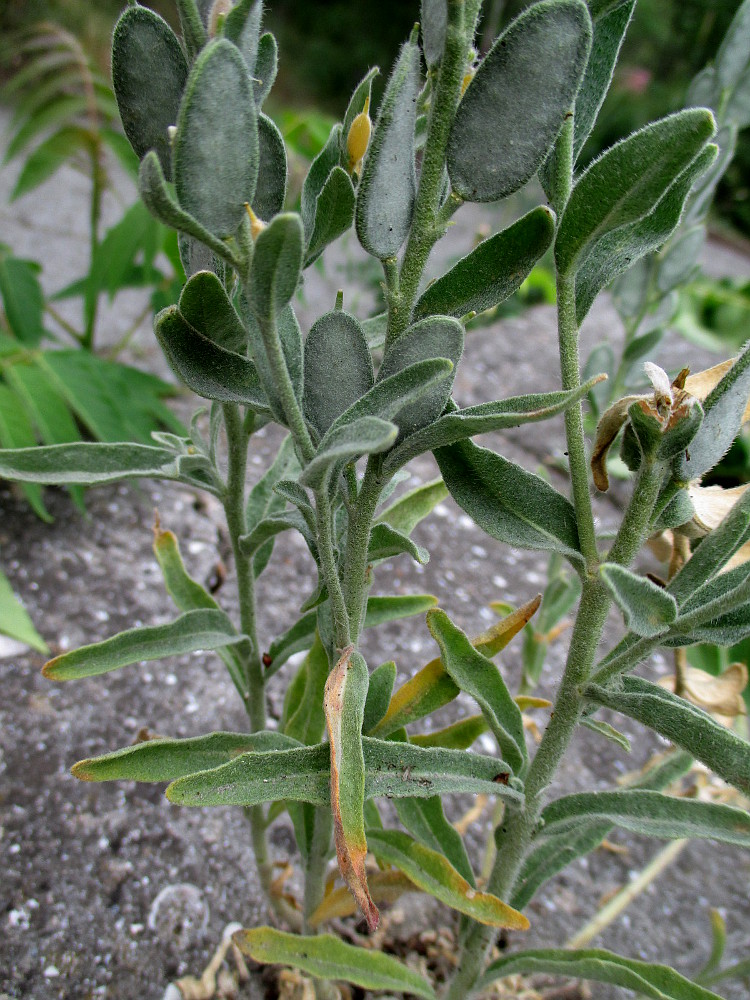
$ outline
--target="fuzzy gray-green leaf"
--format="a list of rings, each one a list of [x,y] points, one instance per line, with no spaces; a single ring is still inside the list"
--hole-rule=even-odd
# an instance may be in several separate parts
[[[274,416],[283,426],[286,422],[286,417],[268,356],[266,344],[260,324],[248,306],[246,297],[242,296],[240,300],[240,306],[246,327],[252,357],[257,368],[260,381]],[[295,396],[299,401],[302,397],[303,375],[303,354],[302,333],[295,313],[291,305],[287,305],[280,312],[270,334],[278,338]]]
[[[577,271],[584,256],[604,234],[644,218],[653,210],[671,186],[676,176],[691,163],[714,133],[715,127],[713,116],[707,109],[689,109],[667,117],[640,130],[610,148],[585,171],[575,185],[560,222],[555,247],[556,261],[561,274],[566,275]]]
[[[750,344],[748,344],[726,374],[710,393],[704,403],[704,418],[700,429],[690,445],[689,456],[682,456],[676,470],[681,480],[688,481],[699,479],[720,461],[739,432],[750,392]]]
[[[306,416],[321,437],[334,421],[374,385],[374,376],[372,360],[362,328],[354,316],[339,309],[322,315],[312,326],[305,342],[304,351],[304,407]]]
[[[445,483],[454,499],[488,535],[498,540],[518,547],[558,551],[577,562],[581,560],[575,514],[571,503],[542,479],[495,453],[466,441],[435,450],[435,456]]]
[[[396,665],[394,661],[387,661],[374,670],[370,677],[364,709],[362,728],[363,733],[369,732],[384,716],[388,707],[396,677]]]
[[[332,170],[339,164],[341,143],[346,141],[344,136],[342,140],[342,125],[338,123],[333,126],[325,144],[313,161],[304,180],[301,195],[301,213],[307,242],[312,235],[315,223],[317,201]]]
[[[368,550],[368,563],[374,563],[403,553],[411,555],[414,560],[421,565],[425,565],[429,560],[429,554],[427,550],[413,542],[408,536],[386,524],[377,524],[372,528]]]
[[[431,68],[441,61],[444,49],[447,24],[447,0],[421,0],[421,16],[420,21],[422,32],[423,48],[426,64]]]
[[[576,278],[576,316],[578,323],[582,322],[600,290],[646,255],[660,248],[679,224],[686,201],[696,180],[710,168],[717,155],[717,147],[711,144],[704,148],[673,182],[653,210],[642,218],[607,232],[591,245],[581,263]]]
[[[668,966],[625,958],[608,951],[597,949],[573,950],[549,948],[517,952],[490,963],[478,984],[478,988],[486,988],[497,979],[519,974],[530,976],[540,974],[590,980],[620,987],[651,1000],[722,1000],[715,993],[687,979]]]
[[[81,780],[94,781],[127,780],[147,783],[172,781],[186,775],[215,768],[229,762],[241,753],[264,752],[293,748],[298,745],[296,740],[276,732],[262,731],[257,733],[214,732],[204,736],[182,739],[154,738],[93,758],[80,761],[73,766],[72,773]]]
[[[415,307],[415,318],[438,313],[459,318],[470,312],[481,312],[499,304],[515,292],[550,245],[554,234],[555,220],[554,214],[548,207],[540,206],[530,212],[507,229],[483,241],[442,276],[428,286]]]
[[[632,718],[658,733],[689,753],[746,795],[750,794],[750,744],[728,728],[715,721],[708,713],[660,686],[638,677],[625,676],[612,689],[591,684],[586,690],[586,696],[595,702]]]
[[[351,179],[344,169],[336,165],[331,171],[316,201],[314,225],[309,236],[305,262],[306,267],[315,261],[329,244],[349,230],[354,222],[355,206],[355,194]]]
[[[160,312],[155,319],[155,333],[170,365],[177,376],[191,389],[205,398],[248,405],[255,409],[267,409],[268,404],[261,387],[255,365],[245,357],[221,347],[191,327],[174,306]]]
[[[600,572],[609,590],[623,613],[626,626],[637,635],[651,637],[667,631],[677,616],[677,603],[672,595],[645,577],[640,576],[621,566],[605,562],[601,567]]]
[[[576,793],[553,801],[543,811],[539,839],[555,836],[565,831],[575,830],[584,819],[607,819],[619,827],[643,835],[667,839],[706,838],[743,846],[750,846],[750,814],[743,809],[690,799],[677,798],[655,791],[633,790]]]
[[[224,24],[224,37],[235,44],[240,51],[246,63],[248,72],[251,77],[256,76],[255,72],[262,16],[262,0],[240,0],[227,14]]]
[[[245,348],[247,339],[244,327],[221,282],[212,271],[199,271],[190,278],[184,286],[180,296],[178,307],[179,313],[194,330],[220,347],[240,354]]]
[[[745,0],[735,15],[717,53],[715,63],[719,86],[723,90],[731,90],[736,86],[750,62],[750,2]]]
[[[259,113],[258,118],[259,156],[259,166],[257,183],[252,208],[259,219],[267,221],[283,210],[286,192],[287,174],[287,160],[286,149],[282,135],[275,123],[265,114]]]
[[[94,485],[119,481],[130,478],[143,477],[173,479],[177,478],[176,455],[169,449],[133,443],[79,442],[11,449],[0,449],[0,477],[7,480],[59,485],[68,484]]]
[[[454,191],[465,200],[482,202],[498,200],[518,190],[539,169],[559,133],[565,115],[572,107],[586,67],[591,43],[591,23],[584,0],[543,0],[523,12],[497,40],[482,62],[459,105],[449,138],[447,166]]]
[[[378,453],[388,449],[395,442],[398,429],[393,423],[376,417],[366,416],[329,430],[323,438],[315,455],[300,477],[300,482],[314,489],[320,488],[333,473],[336,467],[341,466],[366,454]]]
[[[174,173],[177,196],[181,206],[217,237],[226,237],[235,233],[245,214],[245,203],[252,205],[257,181],[259,154],[257,115],[247,67],[238,49],[229,41],[222,39],[210,43],[201,53],[192,68],[180,109],[174,151]]]
[[[237,633],[227,615],[222,611],[214,609],[199,609],[187,612],[169,624],[131,629],[98,643],[85,646],[50,660],[44,667],[44,675],[50,679],[60,681],[97,675],[135,663],[230,645],[243,641],[246,637]]]
[[[141,158],[151,149],[155,150],[165,174],[170,177],[172,156],[167,129],[176,124],[181,99],[188,77],[188,66],[178,40],[171,28],[160,16],[146,7],[129,7],[118,20],[113,36],[112,55],[113,85],[124,130],[137,156]]]
[[[386,459],[384,471],[392,472],[423,452],[435,450],[483,433],[520,426],[524,423],[548,419],[560,413],[589,393],[598,379],[592,379],[579,389],[507,398],[445,413],[435,422],[412,435],[398,446]]]
[[[465,634],[453,624],[443,611],[435,609],[427,613],[427,624],[440,649],[441,658],[446,671],[458,686],[476,701],[496,738],[502,755],[516,774],[523,773],[527,762],[527,754],[521,713],[495,664],[475,648]]]
[[[259,109],[267,97],[275,81],[278,69],[278,49],[275,37],[269,32],[265,32],[259,40],[253,83],[253,88],[256,105]]]
[[[417,45],[410,40],[403,47],[385,90],[373,132],[358,188],[355,225],[359,241],[368,253],[382,260],[395,256],[406,239],[412,218],[416,188],[416,178],[414,158],[414,136],[420,80],[420,53]]]
[[[455,370],[462,355],[464,343],[464,333],[462,325],[455,319],[443,316],[430,316],[413,324],[387,349],[378,374],[378,383],[402,372],[410,366],[428,359],[446,358],[452,362]],[[440,416],[450,395],[453,382],[453,372],[450,376],[420,396],[417,402],[405,406],[396,413],[392,419],[398,424],[400,440],[428,425]]]
[[[256,240],[247,293],[248,303],[261,325],[272,321],[292,299],[295,293],[302,269],[304,234],[301,218],[296,213],[285,213],[276,216],[260,234]]]

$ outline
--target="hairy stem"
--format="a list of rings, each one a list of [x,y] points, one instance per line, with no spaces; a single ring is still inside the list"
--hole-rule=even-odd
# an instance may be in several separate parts
[[[351,644],[349,621],[336,558],[333,525],[333,513],[326,485],[315,493],[317,538],[323,579],[327,587],[331,606],[336,646],[341,650]]]
[[[446,153],[450,130],[461,95],[461,88],[469,45],[473,37],[473,24],[470,32],[464,29],[463,19],[464,7],[462,0],[448,0],[445,49],[439,70],[429,114],[426,140],[414,210],[414,216],[401,267],[397,293],[389,295],[389,313],[386,346],[399,337],[409,325],[423,272],[432,248],[443,233],[444,227],[436,224],[444,182]]]
[[[383,485],[377,474],[377,460],[371,457],[368,461],[356,504],[353,505],[349,523],[343,579],[343,590],[349,625],[351,642],[357,643],[362,625],[367,589],[367,573],[369,540],[374,516]]]

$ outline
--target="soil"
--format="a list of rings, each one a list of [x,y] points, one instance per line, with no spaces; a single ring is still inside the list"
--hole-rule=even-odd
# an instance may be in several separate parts
[[[155,733],[182,736],[246,727],[242,709],[217,657],[201,654],[144,664],[74,684],[53,685],[39,674],[44,656],[2,641],[0,662],[0,998],[156,1000],[177,976],[201,973],[229,921],[252,927],[269,919],[259,894],[246,822],[240,810],[174,808],[156,785],[79,783],[68,772],[75,760],[129,744],[144,725]],[[0,490],[2,567],[54,653],[99,640],[133,625],[162,623],[175,616],[150,546],[155,507],[163,526],[176,531],[189,569],[201,581],[214,575],[221,524],[217,505],[178,485],[144,482],[93,489],[87,496],[88,517],[81,516],[64,491],[47,491],[54,524],[42,524],[6,483]],[[710,951],[709,909],[716,907],[728,923],[727,961],[740,960],[750,949],[750,854],[724,845],[698,841],[687,846],[661,877],[593,943],[636,958],[669,962],[688,975],[700,968]],[[495,619],[489,601],[525,602],[544,586],[546,561],[536,553],[516,554],[485,536],[448,500],[414,534],[433,558],[422,568],[401,558],[378,568],[376,592],[432,592],[467,633],[479,632]],[[551,309],[541,308],[470,335],[454,395],[464,405],[506,395],[557,388],[555,323]],[[45,287],[56,289],[85,270],[86,182],[66,169],[40,191],[8,206],[13,169],[0,173],[0,218],[4,241],[21,254],[43,259]],[[664,844],[618,833],[612,838],[624,852],[596,851],[550,883],[529,908],[531,931],[502,937],[501,946],[560,945],[595,913],[603,897],[630,881]],[[630,754],[584,729],[576,736],[553,793],[603,788],[662,748],[651,735],[617,718],[634,745]],[[260,590],[260,632],[268,641],[291,623],[310,588],[310,560],[302,541],[282,535]],[[435,653],[424,623],[414,620],[368,632],[363,650],[371,666],[393,657],[403,680]],[[544,464],[558,488],[566,488],[550,460],[563,453],[562,424],[556,421],[494,436],[485,442],[532,469]],[[357,250],[351,240],[308,273],[301,310],[303,323],[332,304],[337,286],[348,285]],[[407,896],[390,920],[394,937],[452,922],[450,914]],[[604,296],[592,312],[583,334],[583,353],[599,340],[621,336],[616,316]],[[128,294],[104,315],[105,341],[114,342],[142,306],[138,294]],[[147,327],[132,343],[127,359],[164,375],[167,371]],[[256,436],[251,458],[251,476],[258,479],[279,439],[271,430]],[[712,246],[709,260],[713,271],[747,274],[746,257]],[[451,254],[464,252],[484,215],[467,212],[453,231]],[[270,834],[275,858],[295,860],[291,827],[282,817]],[[564,636],[545,665],[541,694],[553,691],[565,656]],[[673,341],[666,362],[678,367],[687,356],[696,368],[716,360]],[[431,457],[414,462],[405,489],[437,475]],[[620,489],[596,501],[601,525],[614,523]],[[272,715],[278,716],[291,668],[281,671],[269,694]],[[520,674],[519,652],[512,644],[501,660],[512,689]],[[467,839],[476,858],[488,822],[487,816],[473,826]],[[747,998],[747,987],[729,981],[718,990],[729,1000]],[[231,569],[219,597],[231,612],[236,604]],[[471,703],[460,697],[447,714],[454,719],[472,712]],[[593,997],[614,1000],[624,991],[593,984]],[[254,975],[242,996],[261,996],[265,985]],[[648,669],[668,674],[667,659],[655,655]],[[367,300],[347,300],[347,307],[367,316]],[[184,419],[194,404],[182,397],[174,404]],[[622,623],[613,615],[606,641],[616,638]],[[450,803],[451,818],[461,816],[469,801]],[[109,199],[108,219],[117,217],[117,203]]]

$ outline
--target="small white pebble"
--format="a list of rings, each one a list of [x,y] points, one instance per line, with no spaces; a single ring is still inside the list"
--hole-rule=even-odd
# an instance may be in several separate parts
[[[58,977],[60,974],[58,968],[54,965],[49,965],[44,969],[43,973],[44,977],[49,979]]]

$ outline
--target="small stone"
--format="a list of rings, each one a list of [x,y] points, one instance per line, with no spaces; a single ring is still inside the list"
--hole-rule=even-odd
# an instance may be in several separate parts
[[[60,973],[58,969],[55,965],[51,964],[46,967],[43,972],[44,977],[49,979],[58,977]]]
[[[152,903],[148,917],[148,926],[164,944],[172,944],[179,953],[183,951],[200,940],[208,924],[209,916],[209,908],[200,889],[190,883],[176,883],[167,886],[161,890]]]

